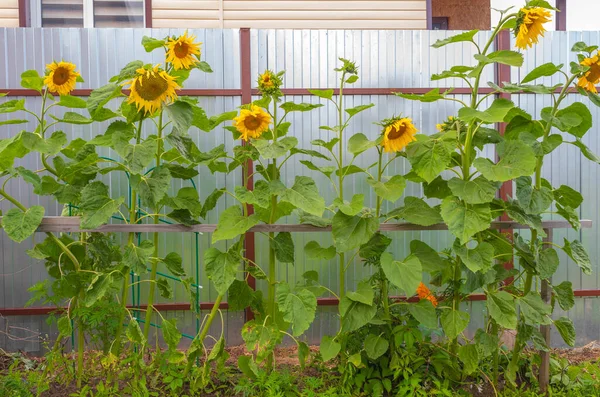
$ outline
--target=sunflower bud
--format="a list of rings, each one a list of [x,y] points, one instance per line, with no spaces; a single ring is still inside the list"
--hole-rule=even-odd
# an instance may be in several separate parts
[[[276,74],[272,71],[267,69],[263,73],[259,75],[258,80],[258,88],[261,94],[265,96],[281,96],[280,88],[283,82],[282,81],[283,72]]]
[[[358,74],[358,68],[355,63],[343,58],[339,58],[339,60],[343,62],[342,68],[338,68],[334,69],[335,71],[342,72],[349,74],[356,75]]]
[[[450,131],[465,131],[466,129],[466,125],[460,119],[456,118],[453,116],[449,116],[443,123],[439,124],[436,125],[437,130],[442,133]]]

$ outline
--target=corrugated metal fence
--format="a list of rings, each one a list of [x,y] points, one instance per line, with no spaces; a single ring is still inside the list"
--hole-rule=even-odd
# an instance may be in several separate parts
[[[183,94],[198,97],[209,116],[234,109],[255,94],[255,75],[267,68],[277,71],[286,70],[284,85],[285,100],[316,102],[320,100],[307,94],[306,88],[334,88],[337,84],[338,56],[355,60],[359,66],[360,80],[348,92],[347,107],[374,102],[376,106],[356,116],[346,136],[360,131],[374,138],[380,131],[374,122],[400,113],[412,117],[418,129],[425,133],[434,133],[436,123],[457,112],[455,103],[444,102],[429,104],[408,101],[389,95],[391,91],[419,92],[432,87],[459,87],[453,95],[460,98],[466,94],[461,80],[430,82],[429,76],[458,64],[472,64],[474,50],[467,44],[457,44],[438,49],[430,48],[431,43],[456,32],[427,31],[223,30],[198,30],[190,30],[203,42],[203,58],[213,67],[213,74],[192,73]],[[147,54],[140,44],[142,36],[164,37],[181,31],[160,29],[0,29],[0,52],[5,60],[0,66],[0,93],[8,90],[13,98],[25,97],[28,109],[40,108],[40,98],[19,87],[20,74],[29,68],[43,72],[46,63],[62,59],[76,63],[86,82],[78,86],[77,94],[84,96],[92,89],[102,86],[127,63],[135,59],[156,63],[163,62],[161,52]],[[555,282],[570,280],[575,289],[587,290],[567,315],[575,322],[579,345],[600,338],[600,321],[594,319],[599,303],[596,290],[600,289],[596,259],[600,250],[596,228],[600,221],[596,208],[598,204],[598,167],[586,160],[574,148],[565,147],[554,152],[544,167],[544,176],[555,185],[566,184],[581,191],[586,200],[580,211],[581,218],[592,219],[595,227],[581,232],[555,230],[554,237],[557,242],[564,236],[581,239],[590,253],[595,273],[584,278],[578,268],[564,254]],[[25,252],[34,244],[31,239],[17,246],[0,232],[0,348],[40,352],[45,335],[51,339],[57,332],[45,323],[46,315],[16,310],[23,307],[30,297],[27,287],[48,277],[43,264],[28,257]],[[574,42],[600,43],[600,34],[596,32],[549,32],[539,45],[525,53],[524,73],[546,62],[569,64],[575,58],[569,51]],[[295,235],[296,261],[294,265],[278,265],[279,276],[293,283],[307,270],[318,270],[323,284],[337,290],[337,267],[332,263],[304,258],[303,248],[310,236]],[[324,137],[318,126],[334,124],[336,110],[327,105],[312,112],[293,115],[291,133],[299,139],[300,147],[309,147],[311,140]],[[175,250],[181,254],[188,274],[195,275],[195,234],[171,234],[162,237],[160,250],[164,253]],[[399,254],[407,251],[411,240],[420,239],[439,249],[450,246],[452,239],[447,232],[395,232],[393,250]],[[337,311],[335,307],[321,306],[313,325],[306,335],[308,341],[313,342],[337,329]],[[213,175],[205,168],[195,180],[202,200],[216,187],[232,188],[241,182],[241,175]],[[48,215],[58,215],[62,209],[50,199],[32,195],[27,184],[11,181],[7,188],[27,206],[44,205]],[[229,149],[234,145],[229,132],[220,128],[208,134],[197,130],[190,132],[200,148],[205,151],[223,142]],[[328,181],[296,164],[288,163],[281,177],[291,186],[295,176],[304,173],[313,176],[328,203],[334,198]],[[512,95],[512,100],[524,109],[537,114],[551,100],[548,95]],[[244,313],[226,313],[225,334],[230,344],[240,342],[239,330],[244,320]],[[88,138],[103,133],[106,123],[62,128],[70,138]],[[195,334],[197,320],[184,310],[167,310],[166,315],[178,317],[185,333]],[[370,271],[357,260],[348,271],[347,288],[368,275]],[[122,176],[105,177],[114,196],[127,195],[127,179]],[[200,301],[211,302],[217,295],[205,276],[200,262],[199,284],[203,286]],[[473,326],[481,325],[485,312],[484,302],[470,302],[464,309],[472,312]],[[268,256],[266,238],[256,235],[256,261],[263,264]],[[349,179],[347,191],[354,193],[369,191],[363,178]],[[584,142],[597,154],[600,150],[596,127],[587,133]],[[208,222],[216,223],[216,213],[232,204],[231,199],[224,195]],[[175,298],[169,302],[158,298],[158,303],[186,302],[182,287],[174,284]],[[1,126],[0,137],[5,138],[24,128],[20,126]],[[209,234],[198,237],[200,257],[209,244]],[[389,173],[407,173],[408,166],[399,160]],[[21,163],[31,169],[39,166],[37,158],[24,158]],[[489,67],[483,81],[497,80],[493,67]],[[407,187],[406,195],[421,195],[419,188],[414,185]],[[600,122],[600,110],[592,105],[591,109],[596,123]],[[482,32],[476,38],[481,44],[488,39],[490,32]],[[363,157],[362,165],[373,164],[374,159]],[[519,79],[518,70],[512,70],[512,81]],[[257,281],[257,288],[266,290],[266,284]],[[180,309],[185,305],[174,305],[164,309]],[[366,206],[375,202],[372,196],[367,198]]]

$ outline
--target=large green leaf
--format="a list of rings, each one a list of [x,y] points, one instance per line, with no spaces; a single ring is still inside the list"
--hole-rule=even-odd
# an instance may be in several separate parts
[[[185,275],[185,271],[182,265],[183,260],[179,254],[175,252],[171,252],[160,260],[165,264],[167,268],[173,276],[184,277]]]
[[[574,209],[579,207],[583,201],[583,196],[577,191],[566,185],[561,185],[560,187],[552,191],[554,200],[555,200],[561,205],[570,207]]]
[[[137,274],[141,274],[147,272],[147,266],[154,251],[154,246],[152,242],[148,240],[145,240],[138,244],[140,245],[131,244],[127,245],[124,250],[123,259],[124,264]]]
[[[99,181],[94,181],[81,190],[81,201],[79,207],[81,214],[81,229],[95,229],[101,225],[108,222],[112,215],[117,212],[124,201],[123,196],[115,200],[111,199],[109,195],[109,188],[103,183]]]
[[[520,205],[527,214],[540,214],[549,208],[553,200],[552,190],[545,186],[538,188],[532,185],[531,177],[524,176],[517,179],[517,197]]]
[[[552,287],[555,293],[556,300],[563,311],[567,311],[571,309],[575,305],[574,292],[573,294],[572,283],[569,281],[564,281],[557,285]]]
[[[545,279],[549,278],[555,273],[558,268],[559,264],[559,258],[557,252],[553,248],[549,248],[541,251],[539,253],[537,268],[540,278]]]
[[[395,175],[385,182],[381,181],[377,181],[371,178],[367,178],[367,182],[373,187],[376,194],[380,197],[391,202],[395,202],[403,195],[406,185],[406,180],[400,175]]]
[[[112,146],[117,153],[125,160],[126,164],[133,174],[141,174],[148,165],[154,160],[157,147],[157,139],[148,139],[138,144],[133,144],[129,143],[131,130],[129,129],[115,131],[112,135]]]
[[[312,178],[305,176],[296,176],[294,185],[290,188],[282,191],[279,195],[282,201],[286,201],[304,211],[314,215],[321,216],[325,208],[325,200],[319,193],[317,186]]]
[[[459,347],[458,352],[458,356],[463,364],[463,372],[468,375],[473,373],[478,370],[479,360],[479,350],[477,344],[466,344]]]
[[[141,199],[142,204],[152,208],[156,207],[166,194],[171,184],[171,176],[168,169],[164,166],[160,166],[155,168],[149,175],[138,175],[140,174],[131,175],[130,179],[132,187],[137,191]]]
[[[592,271],[590,258],[582,244],[578,241],[574,239],[571,243],[564,237],[564,243],[563,250],[581,269],[584,274],[589,275]]]
[[[326,248],[321,247],[321,245],[316,241],[310,241],[304,246],[304,251],[307,257],[311,259],[322,259],[329,260],[335,257],[336,253],[336,250],[334,246],[330,246]]]
[[[428,273],[431,273],[444,270],[446,268],[446,264],[435,249],[434,249],[421,240],[414,240],[410,242],[410,248],[411,254],[417,257],[421,263],[423,270]]]
[[[427,182],[432,182],[443,171],[451,164],[451,146],[441,139],[436,139],[422,135],[417,135],[416,141],[408,145],[406,152],[408,159],[412,166],[413,171]]]
[[[377,312],[377,305],[367,305],[359,302],[353,301],[347,297],[345,297],[340,301],[339,308],[342,319],[342,328],[343,332],[352,332],[368,324],[375,316]]]
[[[579,123],[565,123],[561,126],[557,125],[558,128],[575,136],[575,137],[582,138],[585,134],[592,126],[592,116],[590,111],[587,106],[580,102],[575,102],[567,107],[558,111],[555,117],[561,120],[570,117],[574,119],[579,118]]]
[[[306,289],[301,289],[297,291],[292,291],[287,283],[282,282],[277,285],[277,297],[279,310],[283,313],[283,319],[292,325],[292,335],[298,336],[305,332],[310,326],[315,316],[317,305],[317,298],[313,293]]]
[[[425,299],[418,302],[407,306],[410,313],[420,324],[427,328],[434,329],[438,327],[438,322],[436,314],[435,308],[429,300]]]
[[[180,132],[186,132],[191,127],[194,115],[193,109],[192,105],[186,102],[177,100],[164,108],[165,113],[168,115],[174,127]]]
[[[241,257],[233,246],[226,252],[222,252],[216,248],[212,247],[206,250],[204,254],[205,269],[208,277],[215,285],[216,290],[220,294],[225,294],[235,279],[238,271],[240,269]]]
[[[364,194],[355,194],[352,198],[351,202],[346,201],[342,202],[339,198],[334,199],[333,205],[338,207],[340,211],[347,215],[352,216],[359,214],[363,210],[364,204]]]
[[[252,142],[254,146],[265,159],[273,159],[281,157],[287,154],[292,148],[296,147],[298,143],[298,139],[292,136],[288,136],[283,138],[276,141],[272,142],[268,140],[256,140]]]
[[[471,249],[464,245],[460,245],[457,239],[453,246],[453,251],[460,257],[467,268],[475,273],[480,271],[484,273],[490,269],[492,265],[494,257],[494,249],[492,245],[486,242],[480,242],[476,247]]]
[[[488,204],[479,204],[469,205],[455,197],[448,197],[442,201],[441,210],[441,215],[451,232],[460,240],[461,244],[466,244],[472,237],[476,233],[485,230],[490,226],[492,219],[490,208]]]
[[[499,50],[493,52],[486,55],[481,54],[477,54],[473,57],[477,60],[484,63],[498,63],[507,65],[512,66],[520,67],[523,63],[523,55],[518,52],[510,50]]]
[[[486,292],[487,299],[486,303],[489,314],[501,327],[509,329],[517,329],[517,317],[515,301],[514,297],[507,292],[504,291]]]
[[[574,347],[576,339],[576,332],[572,320],[567,317],[562,317],[554,321],[554,324],[565,343],[569,346]]]
[[[17,134],[12,137],[4,139],[0,139],[0,171],[4,171],[12,167],[13,167],[15,158],[21,158],[28,154],[30,150],[25,147],[23,138],[26,133],[22,132]]]
[[[176,324],[177,318],[173,318],[171,319],[164,319],[161,324],[161,328],[164,341],[166,342],[170,350],[176,350],[180,340],[182,336],[181,332],[177,328]]]
[[[196,216],[201,215],[203,207],[199,200],[198,192],[195,188],[191,187],[185,187],[178,190],[176,197],[170,197],[166,196],[162,198],[161,204],[164,204],[174,209],[186,209],[190,211],[190,213]]]
[[[53,155],[58,154],[67,142],[67,138],[65,133],[61,131],[55,131],[50,138],[46,139],[37,134],[27,132],[23,132],[23,144],[27,149],[41,153]]]
[[[532,148],[520,140],[509,140],[497,145],[498,152],[500,159],[496,164],[485,158],[477,158],[473,163],[479,172],[490,181],[498,181],[503,182],[523,176],[528,176],[533,173],[536,165],[536,158]]]
[[[10,209],[2,218],[2,225],[9,238],[19,243],[25,240],[35,232],[43,220],[45,209],[41,206],[33,206],[24,212],[19,209],[15,208]]]
[[[396,209],[387,214],[388,217],[398,218],[406,220],[407,222],[422,226],[430,226],[442,222],[442,219],[439,207],[430,207],[423,199],[415,197],[409,196],[404,198],[404,206]]]
[[[344,109],[347,114],[348,112],[348,114],[350,118],[363,111],[373,107],[375,106],[372,102],[371,104],[361,105],[352,108],[348,108]]]
[[[441,317],[441,321],[442,327],[446,335],[450,339],[454,339],[464,331],[468,325],[470,320],[470,316],[469,313],[458,310],[450,309],[452,310],[446,310],[442,313]]]
[[[88,307],[92,306],[96,302],[104,297],[111,289],[113,285],[114,279],[112,273],[100,273],[95,275],[88,287],[85,293],[84,304]]]
[[[448,44],[462,42],[468,42],[473,41],[474,36],[480,31],[478,30],[473,30],[462,33],[443,39],[438,40],[431,46],[434,48],[439,48],[444,46]]]
[[[410,255],[402,261],[396,261],[391,254],[386,252],[381,257],[381,267],[388,280],[395,286],[401,289],[409,296],[413,295],[415,293],[417,288],[422,281],[422,266],[420,261],[416,256]]]
[[[111,99],[116,98],[122,95],[121,91],[122,89],[121,85],[116,83],[110,83],[92,91],[87,101],[87,107],[90,114],[94,118],[95,113],[101,110]]]
[[[525,319],[525,323],[532,326],[543,325],[548,325],[552,323],[552,319],[550,317],[552,310],[551,306],[543,302],[539,294],[534,292],[529,292],[526,296],[518,298],[519,305],[521,312]]]
[[[347,150],[355,156],[356,156],[365,151],[373,147],[377,146],[377,140],[372,141],[368,139],[365,135],[361,133],[357,133],[351,137],[348,141],[347,146]]]
[[[379,219],[374,217],[350,216],[346,215],[342,211],[338,211],[334,216],[332,222],[332,233],[335,245],[338,252],[344,252],[352,249],[359,248],[362,244],[366,243],[377,230],[379,226]]]
[[[468,204],[482,204],[491,202],[493,198],[495,198],[497,191],[500,187],[501,184],[497,182],[491,182],[481,175],[476,178],[468,181],[454,177],[448,181],[448,186],[454,195],[459,197]]]
[[[259,223],[259,219],[256,215],[244,216],[241,207],[237,206],[233,206],[228,208],[221,213],[217,227],[212,236],[212,242],[214,243],[221,240],[231,239],[243,234],[252,227]]]
[[[326,335],[322,337],[319,350],[324,363],[336,357],[339,353],[341,349],[341,344],[337,342],[330,336]]]
[[[374,298],[375,294],[373,289],[369,281],[361,281],[358,285],[356,291],[350,291],[346,293],[347,298],[353,301],[362,303],[368,305],[372,305]]]
[[[386,353],[389,347],[389,341],[381,335],[369,334],[366,338],[364,342],[364,348],[367,355],[370,359],[375,360],[382,356],[382,355]]]
[[[550,63],[546,63],[537,67],[532,70],[525,76],[521,82],[523,84],[530,82],[538,78],[547,76],[551,76],[559,72],[562,68],[564,64],[557,65]]]
[[[481,111],[468,107],[464,107],[459,110],[459,117],[466,122],[470,122],[475,119],[480,120],[485,123],[490,123],[503,122],[509,111],[515,107],[514,103],[508,99],[500,98],[495,100],[487,110]]]
[[[275,236],[271,242],[273,248],[275,252],[276,258],[279,262],[284,263],[294,263],[294,245],[291,234],[288,232],[280,232]]]

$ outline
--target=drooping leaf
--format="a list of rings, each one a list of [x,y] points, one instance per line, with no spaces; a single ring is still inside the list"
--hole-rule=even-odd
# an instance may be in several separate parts
[[[93,278],[86,291],[84,301],[85,305],[89,307],[93,305],[99,300],[103,298],[110,290],[114,281],[112,273],[99,273]]]
[[[420,261],[416,256],[410,255],[402,261],[396,261],[391,254],[386,252],[381,257],[381,267],[388,280],[395,286],[401,289],[409,296],[413,295],[422,280],[422,266]]]
[[[561,123],[564,125],[557,125],[557,127],[563,131],[567,132],[578,138],[582,138],[585,134],[592,126],[592,116],[590,111],[587,106],[580,102],[575,102],[567,107],[558,111],[555,117],[564,122],[566,117],[571,117],[575,119],[579,119],[579,123]]]
[[[172,252],[163,257],[162,261],[166,266],[171,273],[175,276],[181,277],[185,277],[185,270],[183,269],[182,262],[183,262],[181,257],[177,252]]]
[[[257,140],[253,141],[253,145],[265,159],[275,159],[283,156],[287,154],[291,149],[296,147],[298,143],[298,139],[296,137],[288,136],[283,138],[276,141],[272,142],[268,140]]]
[[[127,245],[124,250],[123,259],[124,264],[128,266],[131,270],[138,274],[145,273],[149,262],[150,258],[154,251],[154,246],[152,242],[148,240],[145,240],[138,244],[139,245],[131,244]]]
[[[355,302],[359,302],[368,305],[372,305],[375,294],[370,282],[366,281],[361,281],[358,285],[356,291],[348,291],[346,294],[347,298]]]
[[[463,370],[465,374],[471,374],[478,370],[479,362],[479,352],[477,344],[466,344],[459,347],[458,352],[458,356],[463,364]]]
[[[177,318],[171,319],[165,319],[161,324],[161,328],[164,341],[166,342],[170,350],[176,350],[180,340],[182,336],[181,332],[177,328],[176,324]]]
[[[555,273],[558,268],[559,264],[559,258],[557,252],[553,248],[549,248],[541,251],[539,253],[537,268],[540,278],[545,279],[549,278]]]
[[[574,347],[576,339],[576,332],[572,320],[567,317],[561,317],[555,321],[554,319],[554,324],[565,343],[569,346]]]
[[[347,146],[347,150],[355,156],[356,156],[373,147],[377,146],[377,141],[372,141],[368,139],[365,135],[361,133],[357,133],[351,137],[348,141]]]
[[[160,296],[167,299],[171,299],[173,295],[173,290],[166,278],[159,277],[156,281],[156,285],[159,291]]]
[[[517,196],[519,203],[526,213],[535,215],[540,214],[549,208],[553,200],[553,196],[552,192],[548,187],[544,186],[538,189],[538,188],[532,185],[532,181],[530,177],[522,176],[524,177],[517,178],[516,185],[517,183]]]
[[[423,270],[428,273],[432,273],[437,271],[441,271],[445,269],[446,265],[436,250],[431,247],[424,242],[420,240],[414,240],[410,242],[410,250],[411,254],[417,257],[421,263]]]
[[[371,321],[377,312],[377,305],[368,305],[358,302],[350,300],[348,297],[344,297],[340,302],[339,307],[340,313],[342,317],[342,328],[343,332],[352,332],[362,327]]]
[[[574,239],[571,243],[564,237],[564,242],[563,251],[581,268],[583,273],[589,275],[592,271],[590,258],[582,244],[578,241]]]
[[[555,200],[563,206],[567,206],[576,209],[580,206],[583,201],[583,196],[577,191],[566,185],[561,185],[559,188],[552,191],[553,196]]]

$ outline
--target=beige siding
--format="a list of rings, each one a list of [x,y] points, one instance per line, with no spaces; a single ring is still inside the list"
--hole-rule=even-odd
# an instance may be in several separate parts
[[[19,27],[19,17],[18,0],[0,0],[0,27]]]
[[[245,0],[153,0],[153,27],[207,28],[214,27],[237,28],[241,27],[264,28],[367,29],[426,29],[426,0]]]

